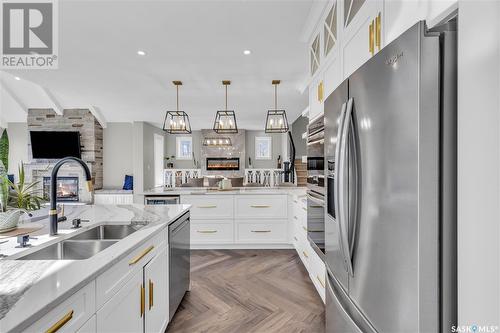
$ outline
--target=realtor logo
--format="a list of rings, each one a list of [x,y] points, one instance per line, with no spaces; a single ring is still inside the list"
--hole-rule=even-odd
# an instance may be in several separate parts
[[[1,8],[2,28],[1,38],[2,56],[1,67],[5,69],[50,69],[57,68],[57,3],[53,0],[33,0],[30,2],[22,2],[18,0],[3,0]]]

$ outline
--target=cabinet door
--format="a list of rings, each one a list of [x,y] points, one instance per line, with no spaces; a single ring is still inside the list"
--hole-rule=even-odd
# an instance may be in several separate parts
[[[382,38],[383,34],[381,25],[378,32],[375,26],[377,16],[382,13],[383,5],[383,0],[345,0],[343,3],[343,26],[342,41],[343,79],[347,78],[351,74],[371,57],[375,53],[382,47]],[[380,36],[380,42],[376,43],[376,35]],[[370,35],[370,28],[371,24],[373,28],[373,35]],[[382,21],[382,16],[379,20],[380,25]],[[371,51],[371,43],[372,41],[373,51]]]
[[[313,121],[316,118],[323,112],[323,97],[321,93],[323,82],[322,83],[323,77],[322,73],[318,73],[315,77],[311,82],[309,86],[309,122]]]
[[[85,324],[76,331],[78,333],[96,333],[96,315],[93,315]]]
[[[169,311],[168,268],[168,262],[167,247],[162,248],[156,256],[144,267],[144,280],[146,287],[146,301],[145,332],[164,332],[167,326],[169,318]]]
[[[97,332],[125,332],[138,333],[143,332],[145,303],[145,292],[143,282],[143,270],[141,269],[133,274],[129,281],[119,289],[117,293],[107,301],[101,309],[97,311]]]

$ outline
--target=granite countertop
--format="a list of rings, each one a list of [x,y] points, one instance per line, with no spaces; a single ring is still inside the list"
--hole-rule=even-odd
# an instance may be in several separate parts
[[[23,330],[98,276],[133,250],[165,228],[172,222],[189,210],[190,205],[170,205],[148,206],[135,204],[114,206],[109,205],[75,206],[65,212],[68,220],[59,224],[59,236],[48,236],[48,220],[36,221],[45,225],[44,229],[38,232],[39,236],[30,242],[33,246],[27,249],[16,249],[16,237],[9,238],[7,243],[0,244],[0,253],[10,256],[0,261],[0,332],[17,331]],[[140,229],[122,240],[86,260],[12,260],[18,257],[34,251],[42,246],[46,246],[102,223],[130,224],[143,225]],[[89,220],[79,229],[71,229],[71,221],[74,217]]]
[[[305,187],[248,187],[234,188],[230,190],[219,190],[215,188],[199,187],[178,187],[174,188],[156,187],[148,190],[146,190],[140,194],[145,195],[200,195],[204,194],[227,195],[251,195],[274,194],[292,194],[305,195],[306,189]]]

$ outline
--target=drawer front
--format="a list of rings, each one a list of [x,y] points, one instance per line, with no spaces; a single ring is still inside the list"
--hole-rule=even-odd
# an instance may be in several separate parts
[[[286,243],[287,239],[287,225],[286,220],[281,220],[279,224],[278,221],[267,221],[263,220],[262,223],[257,223],[243,220],[237,222],[237,241],[241,243]]]
[[[288,215],[287,212],[287,195],[266,195],[254,196],[237,196],[235,199],[236,217],[248,219],[263,218],[275,218],[286,219]]]
[[[325,264],[317,254],[316,252],[312,252],[310,258],[310,266],[308,270],[311,279],[324,303],[325,301],[325,291],[326,281],[325,283],[326,275],[326,271]]]
[[[96,278],[96,305],[98,309],[115,294],[129,279],[137,270],[142,270],[145,263],[152,259],[161,246],[166,246],[166,234],[163,231],[156,236],[142,244],[129,253],[124,259],[114,265],[105,272]]]
[[[191,244],[209,244],[213,243],[222,244],[234,243],[234,235],[233,224],[223,223],[208,223],[206,222],[198,223],[198,221],[191,221],[190,227],[191,229]]]
[[[185,204],[191,204],[192,206],[190,212],[191,219],[232,219],[234,216],[234,201],[232,195],[183,195],[181,198],[181,202]]]
[[[67,332],[75,332],[81,327],[94,315],[96,307],[95,306],[95,281],[93,281],[81,289],[64,301],[58,306],[28,328],[25,332],[46,332],[50,330],[57,331],[58,333]]]

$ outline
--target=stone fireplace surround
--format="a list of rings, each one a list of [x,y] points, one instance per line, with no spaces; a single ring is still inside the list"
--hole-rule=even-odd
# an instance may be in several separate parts
[[[86,162],[91,172],[94,186],[94,189],[101,189],[103,185],[103,129],[96,119],[88,109],[67,109],[63,111],[63,115],[58,115],[51,109],[28,109],[28,134],[28,160],[25,164],[25,170],[28,181],[38,181],[41,194],[43,189],[43,177],[51,177],[51,172],[57,160],[49,160],[33,159],[32,154],[29,136],[29,131],[77,131],[80,133],[81,153],[82,160]],[[79,190],[78,188],[79,201],[88,202],[91,200],[91,196],[84,187],[85,180],[83,171],[79,165],[74,163],[68,163],[61,167],[58,177],[78,177],[79,181]]]
[[[240,128],[237,134],[217,134],[211,129],[201,129],[201,143],[206,138],[229,137],[231,140],[232,146],[226,147],[210,147],[201,145],[201,163],[202,175],[212,176],[235,177],[243,177],[245,168],[244,169],[246,155],[245,152],[245,130]],[[207,158],[234,158],[239,157],[240,169],[227,171],[219,170],[207,170]]]

